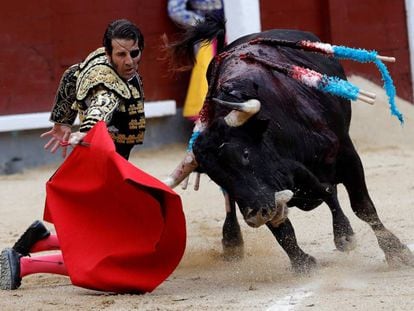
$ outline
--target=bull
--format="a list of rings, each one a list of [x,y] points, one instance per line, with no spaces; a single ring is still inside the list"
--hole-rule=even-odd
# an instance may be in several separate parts
[[[311,210],[325,202],[332,213],[334,241],[337,248],[342,251],[354,249],[355,245],[354,232],[338,201],[337,184],[343,184],[348,194],[353,212],[362,220],[371,226],[388,263],[394,265],[414,265],[414,257],[409,249],[391,232],[382,223],[367,190],[362,163],[349,135],[351,115],[351,100],[309,86],[293,78],[292,68],[302,68],[306,73],[315,72],[328,76],[333,76],[346,81],[344,70],[337,60],[322,54],[295,48],[291,42],[318,42],[319,38],[308,32],[293,30],[271,30],[242,37],[228,45],[224,45],[225,29],[223,19],[208,15],[206,21],[188,29],[183,39],[171,45],[174,56],[186,55],[194,61],[193,44],[216,38],[221,49],[211,62],[207,71],[208,91],[195,132],[197,136],[192,145],[192,149],[165,182],[173,188],[194,170],[205,173],[226,192],[228,208],[223,230],[223,247],[243,246],[243,241],[235,210],[236,203],[246,223],[251,227],[267,226],[288,256],[294,271],[307,272],[317,265],[315,258],[302,250],[297,242],[293,226],[288,217],[288,208],[295,207],[305,211]],[[369,102],[369,92],[359,98]]]

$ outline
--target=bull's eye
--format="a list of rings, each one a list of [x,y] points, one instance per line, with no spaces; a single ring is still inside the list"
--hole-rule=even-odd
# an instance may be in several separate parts
[[[249,153],[248,149],[244,149],[243,151],[242,158],[242,164],[244,165],[248,165],[249,163]]]

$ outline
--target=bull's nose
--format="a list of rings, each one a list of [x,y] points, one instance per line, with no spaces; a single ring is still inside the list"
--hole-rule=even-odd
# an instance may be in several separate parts
[[[261,209],[261,215],[263,219],[269,219],[270,215],[270,213],[268,209]]]
[[[258,223],[256,218],[248,218],[248,219],[246,218],[245,220],[247,224],[251,227],[256,228],[260,227],[260,226],[264,224],[262,223]]]
[[[245,218],[247,219],[255,217],[255,216],[257,212],[258,211],[251,209],[253,208],[247,208],[247,213],[246,211]]]

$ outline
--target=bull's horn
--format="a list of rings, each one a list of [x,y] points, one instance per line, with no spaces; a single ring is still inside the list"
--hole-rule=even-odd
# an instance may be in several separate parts
[[[284,190],[275,193],[275,199],[276,211],[277,211],[273,218],[269,221],[270,223],[273,227],[277,227],[286,220],[286,219],[288,215],[288,210],[287,203],[293,196],[293,192],[289,190]]]
[[[276,205],[282,204],[286,204],[293,196],[293,192],[290,190],[283,190],[275,193],[275,197]]]
[[[259,100],[255,99],[251,99],[241,103],[237,102],[231,102],[225,101],[215,98],[211,99],[218,104],[228,107],[233,109],[224,119],[227,125],[233,127],[237,127],[243,125],[246,121],[260,110],[261,104]]]
[[[191,152],[187,152],[186,156],[184,158],[171,174],[163,181],[166,185],[172,188],[176,187],[178,185],[192,172],[196,169],[198,165],[195,159],[193,152],[189,151]]]

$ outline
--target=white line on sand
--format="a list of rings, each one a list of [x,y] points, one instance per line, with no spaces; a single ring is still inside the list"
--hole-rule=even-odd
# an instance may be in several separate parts
[[[291,293],[280,299],[271,302],[271,305],[265,311],[294,311],[298,307],[304,303],[304,300],[313,296],[317,295],[320,288],[330,287],[334,286],[343,289],[357,290],[366,286],[366,282],[358,276],[347,273],[342,274],[335,273],[334,279],[331,278],[329,273],[324,276],[320,276],[320,278],[315,280],[300,287],[292,289]],[[414,248],[414,243],[410,246]]]
[[[309,285],[299,288],[295,289],[293,293],[286,296],[274,302],[266,311],[293,311],[295,307],[296,306],[300,304],[303,299],[313,296],[314,292],[312,291],[318,287],[320,287],[315,284],[309,284]]]

